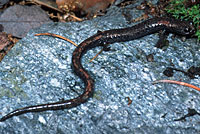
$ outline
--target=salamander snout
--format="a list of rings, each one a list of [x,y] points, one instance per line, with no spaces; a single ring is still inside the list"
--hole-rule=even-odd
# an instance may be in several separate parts
[[[195,34],[196,30],[193,24],[191,23],[189,24],[183,28],[183,31],[184,35],[191,35]]]

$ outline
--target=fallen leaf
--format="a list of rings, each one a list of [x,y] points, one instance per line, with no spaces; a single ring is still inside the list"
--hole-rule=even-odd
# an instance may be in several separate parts
[[[80,12],[81,14],[82,15],[86,14],[87,17],[92,17],[96,15],[101,12],[105,12],[106,8],[114,2],[116,0],[56,0],[56,2],[59,8],[60,8],[67,11],[68,13],[69,11],[76,12]]]

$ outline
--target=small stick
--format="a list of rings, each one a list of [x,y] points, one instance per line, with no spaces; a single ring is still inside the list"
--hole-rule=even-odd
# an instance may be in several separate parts
[[[200,88],[190,84],[183,82],[172,80],[156,80],[158,81],[154,81],[153,84],[162,83],[169,83],[181,85],[192,88],[198,91],[200,91]]]
[[[51,33],[38,33],[40,34],[35,34],[35,36],[39,36],[44,35],[56,37],[67,41],[71,43],[72,44],[77,47],[78,45],[69,39],[59,35]]]
[[[103,48],[89,61],[90,62],[92,62],[101,52],[102,54]]]
[[[39,36],[44,35],[56,37],[67,41],[71,43],[72,44],[77,47],[78,45],[69,39],[59,35],[51,33],[38,33],[40,34],[35,34],[35,36]],[[103,49],[102,49],[88,62],[92,62],[101,52],[102,54]]]
[[[70,16],[78,21],[83,21],[83,19],[82,19],[70,14]]]

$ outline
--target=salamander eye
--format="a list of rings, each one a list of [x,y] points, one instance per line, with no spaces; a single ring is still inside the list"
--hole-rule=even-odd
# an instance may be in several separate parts
[[[186,27],[185,29],[184,27],[184,32],[187,33],[188,33],[192,30],[190,28]]]

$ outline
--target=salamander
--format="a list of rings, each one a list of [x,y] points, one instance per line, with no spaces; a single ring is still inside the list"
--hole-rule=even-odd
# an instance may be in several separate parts
[[[92,97],[94,90],[94,81],[93,79],[87,71],[83,67],[81,61],[81,59],[86,52],[91,49],[95,47],[101,46],[104,47],[110,44],[117,42],[123,42],[137,39],[147,35],[152,34],[161,30],[164,30],[168,32],[177,34],[185,36],[189,36],[194,34],[195,32],[195,28],[190,22],[178,20],[172,18],[162,17],[155,17],[157,18],[152,18],[135,25],[131,27],[118,29],[114,29],[96,33],[92,36],[85,40],[77,47],[75,49],[73,52],[72,60],[72,64],[73,70],[80,78],[84,83],[85,89],[84,87],[84,92],[79,96],[75,98],[67,100],[64,100],[57,102],[45,104],[35,105],[17,109],[11,112],[4,116],[0,119],[1,122],[6,120],[14,116],[17,116],[25,113],[32,112],[38,112],[50,110],[56,110],[67,109],[75,107],[86,102],[91,97]]]

